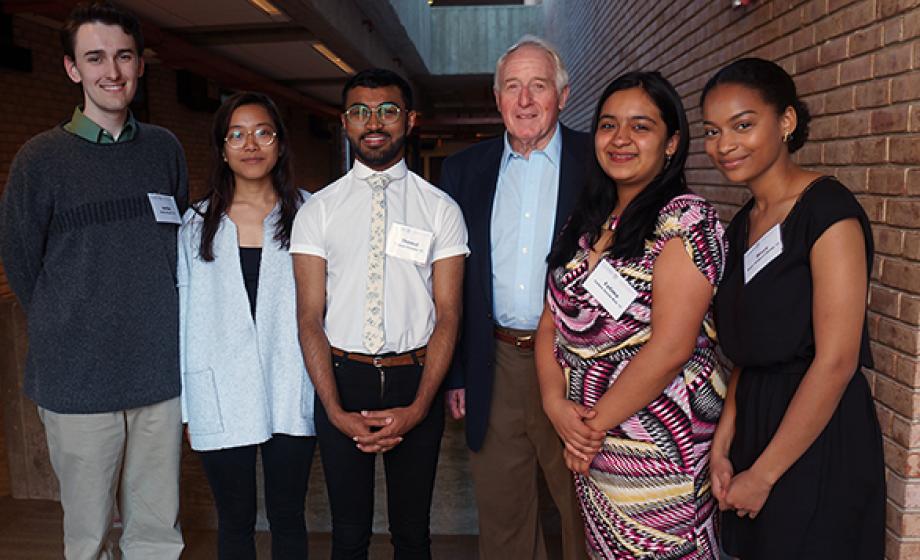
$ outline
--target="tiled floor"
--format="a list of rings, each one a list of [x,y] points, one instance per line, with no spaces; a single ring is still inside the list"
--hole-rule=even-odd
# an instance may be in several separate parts
[[[478,527],[462,424],[451,422],[445,431],[442,446],[432,512],[433,556],[436,560],[477,560],[477,536],[467,533],[475,533]],[[17,500],[0,496],[0,560],[60,560],[63,551],[60,506],[56,501],[34,500]],[[209,490],[197,457],[187,451],[183,460],[183,525],[185,529],[186,549],[182,559],[199,560],[216,558],[216,532],[208,529],[216,522]],[[318,456],[314,460],[308,499],[308,526],[317,532],[310,534],[310,556],[315,559],[330,558],[330,523],[321,463]],[[560,542],[558,514],[552,506],[548,492],[541,478],[541,503],[545,502],[541,515],[551,548],[550,560],[559,559]],[[382,505],[377,508],[374,521],[375,532],[383,533],[386,527],[385,503],[386,499],[382,465],[378,465],[377,502]],[[392,549],[387,535],[377,534],[372,541],[371,560],[392,558]],[[270,536],[265,532],[258,532],[256,542],[260,560],[270,556]],[[260,511],[258,527],[266,527],[264,512]]]
[[[0,560],[60,560],[63,552],[61,521],[62,515],[59,503],[45,500],[15,500],[9,497],[0,497]],[[435,535],[433,539],[432,555],[435,560],[478,560],[476,535]],[[183,560],[211,560],[216,557],[216,531],[191,530],[185,532],[186,548],[182,556]],[[322,560],[330,557],[330,533],[310,534],[310,557]],[[370,560],[388,560],[392,558],[392,551],[387,536],[378,534],[373,537],[370,553]],[[270,556],[270,538],[267,532],[258,532],[256,538],[257,553],[260,560],[268,560]],[[561,547],[558,535],[551,535],[547,538],[550,545],[550,560],[559,560]],[[723,556],[722,560],[732,560],[727,556]]]
[[[57,502],[40,500],[16,500],[3,496],[0,500],[0,557],[4,560],[60,560],[62,553],[61,509]],[[478,558],[475,536],[435,536],[432,554],[434,558],[441,560],[474,560]],[[186,548],[182,558],[186,560],[210,560],[216,557],[216,531],[186,531],[185,536]],[[326,533],[310,535],[310,557],[321,559],[328,558],[330,551],[330,535]],[[371,560],[392,558],[392,550],[385,535],[375,535],[371,547]],[[258,532],[256,541],[259,558],[267,560],[270,556],[270,538],[267,533]]]

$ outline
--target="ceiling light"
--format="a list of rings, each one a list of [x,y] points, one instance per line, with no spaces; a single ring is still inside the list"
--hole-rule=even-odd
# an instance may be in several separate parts
[[[282,12],[268,0],[248,0],[251,4],[258,8],[270,16],[277,16],[282,15]]]
[[[326,46],[320,42],[314,42],[312,45],[314,49],[348,75],[354,74],[354,69],[347,64],[344,60],[334,53]]]

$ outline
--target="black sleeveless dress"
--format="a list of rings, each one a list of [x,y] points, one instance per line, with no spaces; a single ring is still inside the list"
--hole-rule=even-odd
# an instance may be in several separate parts
[[[714,306],[717,329],[724,353],[742,371],[736,391],[737,414],[735,435],[729,453],[736,474],[750,468],[773,437],[794,394],[816,353],[812,319],[812,284],[809,257],[812,246],[825,230],[842,219],[857,218],[866,238],[867,263],[872,264],[872,239],[868,217],[850,192],[836,180],[824,177],[809,185],[780,227],[784,251],[744,285],[743,258],[747,243],[748,219],[753,200],[740,210],[727,229],[729,252],[725,275],[716,295]],[[864,325],[860,352],[860,368],[856,371],[827,427],[815,442],[777,482],[756,519],[738,518],[733,511],[723,513],[722,538],[725,551],[744,560],[812,559],[855,560],[881,560],[884,555],[885,489],[881,435],[870,391],[861,367],[872,367],[867,330]]]

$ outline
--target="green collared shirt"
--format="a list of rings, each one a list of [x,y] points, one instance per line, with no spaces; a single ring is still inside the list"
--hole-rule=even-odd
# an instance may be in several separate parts
[[[130,110],[124,124],[122,130],[117,139],[109,132],[84,115],[79,106],[75,108],[71,121],[64,125],[65,130],[89,141],[100,144],[110,144],[129,141],[133,139],[137,131],[137,122]]]

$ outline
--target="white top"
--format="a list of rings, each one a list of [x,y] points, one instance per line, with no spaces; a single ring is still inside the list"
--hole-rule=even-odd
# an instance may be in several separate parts
[[[291,257],[274,238],[280,204],[264,220],[255,320],[252,314],[241,272],[237,228],[225,215],[213,240],[214,262],[205,262],[198,256],[203,218],[191,207],[186,213],[178,235],[178,279],[180,311],[180,364],[182,387],[182,418],[188,425],[192,449],[200,451],[249,445],[266,441],[275,433],[299,436],[315,435],[313,417],[314,389],[304,365],[297,334],[296,300]]]
[[[299,210],[294,223],[290,247],[291,253],[314,255],[327,260],[325,332],[331,345],[349,352],[368,353],[363,344],[363,327],[371,217],[371,188],[364,179],[376,172],[358,161],[345,176],[316,193]],[[434,234],[425,264],[386,254],[384,268],[384,345],[379,353],[406,352],[426,345],[434,327],[435,319],[431,274],[432,262],[458,255],[468,255],[467,232],[460,207],[446,194],[407,169],[405,162],[401,161],[384,172],[393,179],[386,188],[387,220],[386,230],[389,243],[395,223]]]

